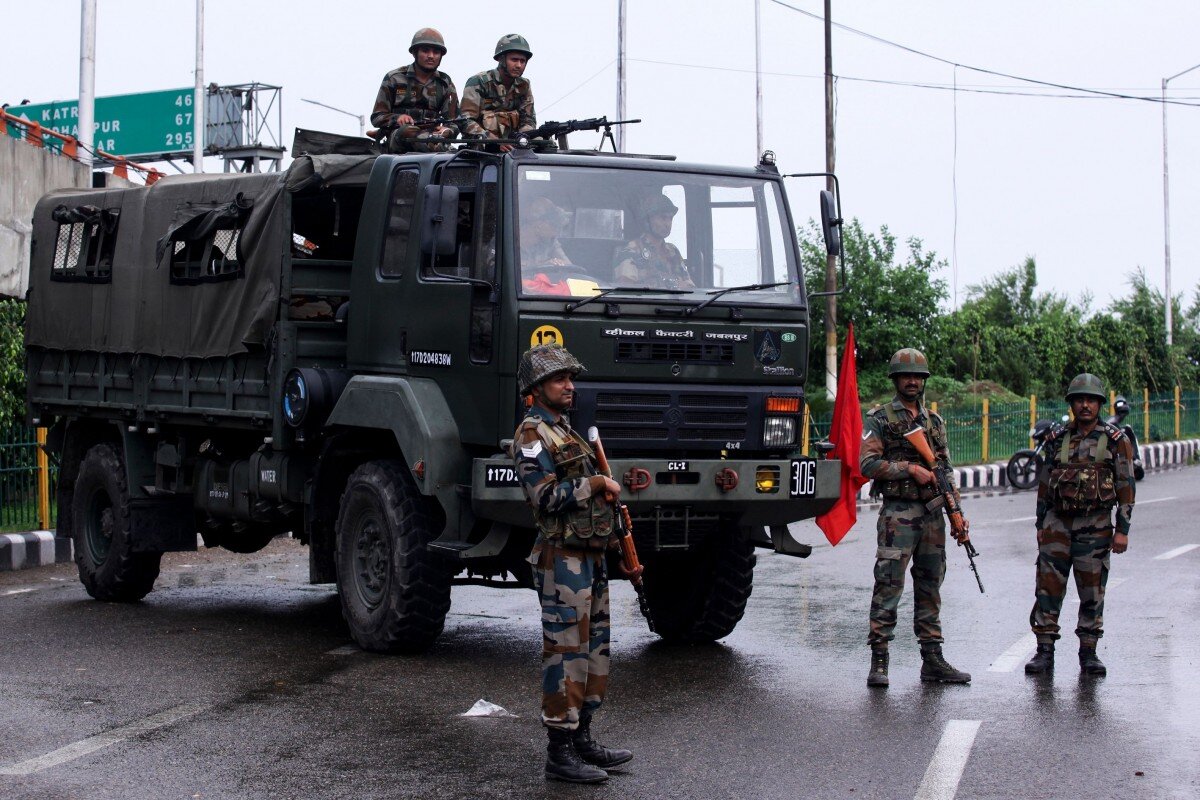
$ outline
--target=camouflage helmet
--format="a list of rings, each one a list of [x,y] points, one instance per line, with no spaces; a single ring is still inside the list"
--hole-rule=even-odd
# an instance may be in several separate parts
[[[573,378],[586,368],[565,348],[557,344],[534,346],[521,355],[517,375],[519,391],[522,396],[529,394],[534,387],[553,375],[564,372],[570,372]]]
[[[527,41],[523,36],[513,33],[502,36],[497,42],[494,55],[495,61],[500,61],[503,55],[508,52],[519,52],[524,54],[528,60],[532,58],[532,53],[529,45]]]
[[[889,378],[901,374],[915,374],[927,378],[930,374],[927,359],[921,351],[913,348],[903,348],[894,354],[889,363],[888,374]]]
[[[678,211],[678,207],[674,204],[670,198],[662,194],[655,194],[646,198],[642,205],[641,210],[645,217],[660,215],[674,216]]]
[[[1066,400],[1070,401],[1074,396],[1090,396],[1098,398],[1103,403],[1107,398],[1102,380],[1096,375],[1089,373],[1080,373],[1070,383],[1066,392]]]
[[[414,35],[409,50],[410,54],[415,54],[418,48],[422,46],[434,47],[439,49],[444,56],[447,51],[442,34],[437,30],[430,27],[419,29]]]

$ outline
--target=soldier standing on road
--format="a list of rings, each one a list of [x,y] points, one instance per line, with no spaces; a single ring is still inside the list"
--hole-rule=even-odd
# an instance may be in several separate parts
[[[598,472],[596,458],[590,446],[571,428],[566,414],[574,399],[573,379],[585,367],[560,345],[540,345],[523,353],[518,368],[518,383],[522,396],[532,394],[534,402],[515,434],[511,452],[521,484],[532,508],[538,534],[529,559],[542,610],[543,640],[542,673],[542,717],[549,739],[545,777],[569,782],[596,783],[608,779],[606,770],[632,760],[632,752],[602,747],[589,735],[592,717],[603,701],[608,680],[610,623],[606,551],[615,545],[615,505],[621,486]]]
[[[518,34],[507,34],[497,42],[494,58],[498,63],[496,68],[478,73],[466,81],[462,102],[462,112],[465,118],[464,134],[486,139],[510,138],[518,133],[530,132],[537,128],[533,97],[530,81],[522,76],[532,53],[527,41]],[[512,150],[512,144],[498,145],[502,151]]]
[[[971,675],[956,669],[943,658],[940,616],[940,589],[946,570],[946,537],[944,516],[939,508],[931,512],[924,505],[936,495],[935,476],[922,465],[919,453],[902,435],[916,427],[923,429],[938,460],[950,463],[945,425],[941,417],[927,410],[923,403],[924,384],[930,373],[925,355],[916,349],[905,348],[892,355],[888,373],[898,392],[893,400],[867,414],[860,449],[860,464],[863,475],[873,480],[872,494],[884,498],[878,522],[878,544],[868,640],[873,652],[867,686],[888,686],[889,642],[894,638],[897,610],[910,560],[914,589],[914,628],[920,644],[922,658],[921,681],[969,684]]]
[[[628,286],[687,289],[694,288],[694,283],[689,275],[681,254],[676,246],[666,241],[672,230],[674,217],[678,209],[669,198],[661,194],[655,194],[647,198],[640,211],[646,228],[642,235],[625,244],[614,256],[614,276],[617,284]]]
[[[1099,419],[1099,410],[1106,397],[1101,379],[1085,372],[1073,378],[1065,395],[1075,419],[1047,445],[1040,470],[1036,512],[1038,551],[1035,598],[1029,621],[1038,643],[1036,655],[1024,666],[1027,674],[1038,674],[1053,671],[1055,641],[1060,637],[1058,621],[1070,574],[1073,568],[1080,604],[1077,630],[1080,667],[1084,674],[1105,675],[1107,669],[1095,652],[1102,630],[1105,587],[1109,572],[1110,553],[1126,552],[1135,493],[1132,444],[1120,428]]]
[[[438,69],[447,50],[442,35],[434,28],[422,28],[414,34],[409,50],[414,57],[414,62],[391,71],[384,77],[371,114],[371,123],[388,136],[388,150],[395,153],[415,150],[430,152],[447,147],[437,139],[452,138],[458,134],[457,124],[428,125],[433,120],[457,120],[459,111],[458,95],[454,83],[448,75]]]

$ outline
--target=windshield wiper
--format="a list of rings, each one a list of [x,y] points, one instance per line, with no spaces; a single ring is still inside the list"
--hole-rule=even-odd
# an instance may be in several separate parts
[[[755,291],[783,286],[791,285],[792,281],[786,281],[766,284],[753,284],[726,288],[709,292],[712,296],[697,305],[684,309],[684,315],[690,316],[708,306],[726,294],[733,292],[748,291]]]
[[[592,302],[616,292],[643,293],[688,294],[690,290],[648,287],[620,286],[602,289],[597,293],[586,298],[566,304],[563,311],[568,313]]]

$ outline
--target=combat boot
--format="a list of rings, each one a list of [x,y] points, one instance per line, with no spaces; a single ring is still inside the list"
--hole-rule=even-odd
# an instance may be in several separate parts
[[[1095,645],[1081,645],[1079,652],[1079,657],[1081,672],[1091,675],[1106,675],[1106,667],[1098,657]]]
[[[921,653],[923,662],[921,672],[921,680],[926,682],[959,683],[965,684],[971,681],[971,674],[956,669],[945,660],[939,643],[926,643],[921,645]]]
[[[1036,653],[1025,666],[1025,670],[1026,674],[1039,674],[1052,672],[1054,667],[1054,644],[1052,643],[1038,643]]]
[[[572,734],[572,742],[576,752],[582,760],[588,764],[606,770],[630,761],[633,757],[632,751],[622,749],[612,749],[604,747],[591,738],[590,729],[591,715],[581,715],[580,725]]]
[[[887,687],[889,683],[888,673],[889,661],[889,650],[885,647],[873,647],[870,669],[866,683],[870,687]]]
[[[598,783],[607,780],[608,774],[602,769],[583,762],[573,744],[571,731],[547,727],[549,741],[545,771],[546,778],[576,783]]]

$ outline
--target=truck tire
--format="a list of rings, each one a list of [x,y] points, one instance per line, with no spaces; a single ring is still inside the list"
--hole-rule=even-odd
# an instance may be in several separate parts
[[[337,525],[337,578],[343,614],[355,641],[366,650],[390,653],[419,653],[429,648],[441,633],[450,604],[451,574],[439,556],[426,546],[435,536],[424,497],[416,490],[403,464],[393,461],[374,461],[359,466],[349,478],[340,503]]]
[[[730,634],[743,616],[753,585],[753,571],[756,561],[753,543],[736,529],[727,529],[710,539],[697,551],[674,557],[656,557],[647,563],[644,581],[651,613],[658,633],[667,641],[700,643],[716,641]]]
[[[152,590],[160,568],[161,552],[133,552],[130,536],[129,497],[123,460],[116,446],[109,444],[97,444],[89,450],[81,462],[74,489],[71,507],[75,557],[81,582],[91,597],[101,601],[131,602],[140,600]]]

